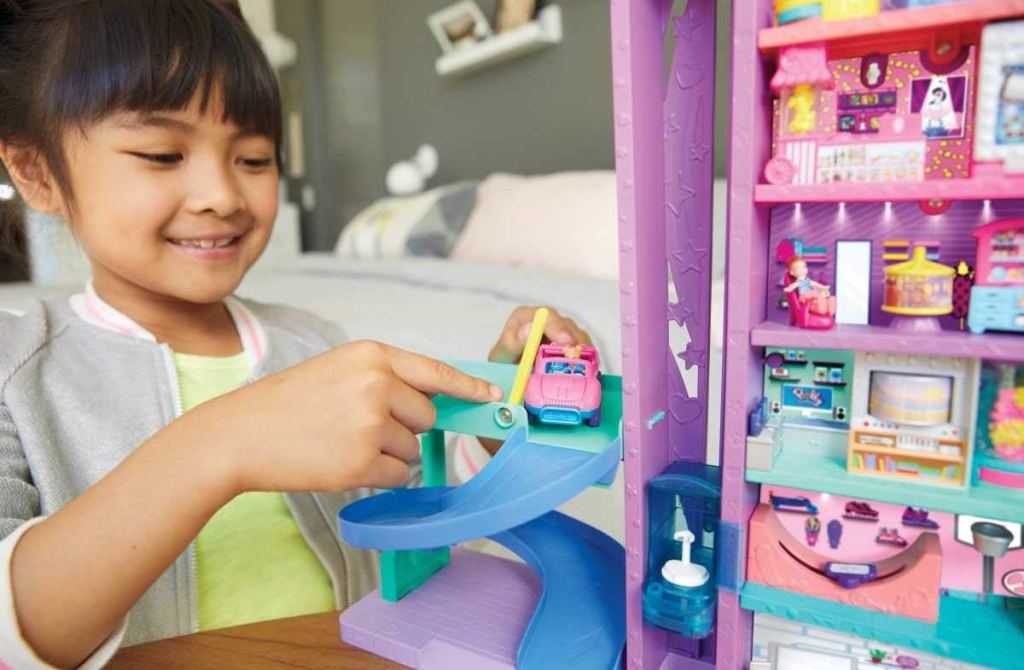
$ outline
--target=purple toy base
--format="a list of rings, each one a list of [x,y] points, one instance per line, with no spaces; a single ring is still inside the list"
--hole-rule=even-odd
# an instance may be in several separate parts
[[[905,316],[899,315],[894,317],[889,326],[891,329],[905,333],[938,333],[942,332],[942,327],[937,317],[925,317]]]
[[[377,590],[340,614],[341,639],[347,643],[406,666],[425,669],[473,668],[477,670],[513,670],[522,636],[538,602],[541,585],[533,571],[524,564],[468,550],[454,550],[449,565],[415,591],[397,603],[383,602]]]

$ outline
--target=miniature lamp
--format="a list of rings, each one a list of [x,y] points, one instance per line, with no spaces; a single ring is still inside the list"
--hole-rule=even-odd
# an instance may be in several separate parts
[[[695,539],[694,534],[687,529],[674,533],[674,539],[682,543],[682,549],[681,560],[668,560],[662,568],[662,576],[673,585],[684,587],[697,587],[706,583],[709,578],[708,570],[702,565],[691,562],[691,546]]]
[[[979,596],[979,602],[985,603],[988,595],[993,593],[994,559],[1002,557],[1007,551],[1013,539],[1013,534],[1005,527],[997,523],[985,521],[978,521],[971,525],[974,547],[983,557],[983,589]]]

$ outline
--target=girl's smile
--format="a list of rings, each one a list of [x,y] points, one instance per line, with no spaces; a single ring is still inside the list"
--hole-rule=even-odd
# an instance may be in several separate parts
[[[238,252],[241,235],[225,236],[220,234],[213,233],[205,235],[198,235],[187,238],[166,238],[168,242],[174,246],[180,251],[194,258],[202,260],[217,261],[230,260],[234,258]]]

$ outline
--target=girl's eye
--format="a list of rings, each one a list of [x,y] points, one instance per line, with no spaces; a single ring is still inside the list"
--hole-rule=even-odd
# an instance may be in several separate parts
[[[259,169],[271,167],[275,161],[271,158],[252,159],[244,158],[238,159],[245,167],[253,169]]]
[[[180,153],[152,154],[137,152],[132,152],[132,155],[144,160],[161,165],[172,165],[181,161],[183,157]]]

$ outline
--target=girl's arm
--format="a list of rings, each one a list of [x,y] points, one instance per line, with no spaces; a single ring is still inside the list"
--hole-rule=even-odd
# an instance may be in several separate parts
[[[198,439],[191,421],[184,419],[159,432],[99,482],[50,517],[28,529],[15,547],[11,567],[15,607],[24,637],[42,659],[58,667],[76,667],[107,639],[130,609],[164,570],[181,554],[211,516],[234,495],[224,458],[209,458],[218,445]]]
[[[784,287],[783,291],[789,293],[793,291],[798,287],[799,283],[799,281],[795,281],[790,284]]]
[[[55,666],[77,666],[102,644],[155,579],[176,559],[220,506],[242,491],[338,491],[367,486],[385,488],[401,485],[409,477],[408,463],[420,457],[416,434],[431,428],[437,416],[427,394],[441,393],[474,402],[501,399],[501,390],[437,361],[372,342],[358,342],[335,349],[197,407],[153,436],[100,481],[52,516],[28,529],[14,548],[10,566],[14,605],[23,636],[39,656]]]

